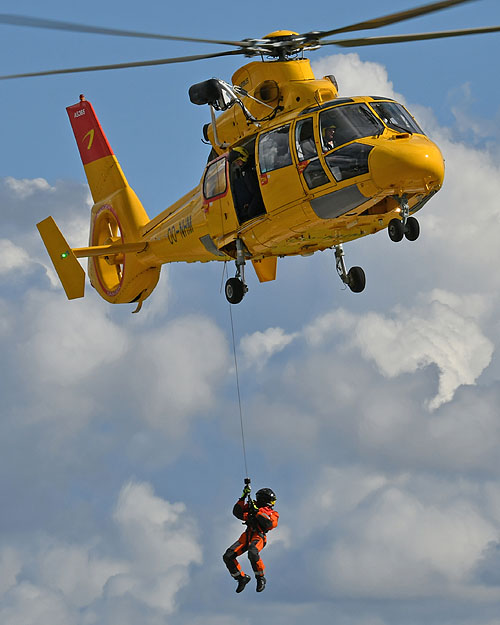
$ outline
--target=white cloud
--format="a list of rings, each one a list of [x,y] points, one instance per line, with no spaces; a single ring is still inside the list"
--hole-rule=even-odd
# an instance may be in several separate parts
[[[489,498],[487,491],[478,489],[474,483],[441,482],[433,477],[417,478],[404,474],[391,476],[373,473],[358,466],[326,467],[319,476],[314,488],[301,506],[301,518],[309,518],[309,511],[313,504],[316,512],[308,529],[323,546],[316,571],[325,594],[347,593],[352,596],[393,597],[458,596],[467,588],[470,578],[482,556],[484,549],[497,535],[497,519],[490,516],[487,502]],[[483,592],[479,587],[475,596],[481,597]],[[318,558],[316,551],[312,550],[313,557]]]
[[[39,576],[39,582],[44,588],[56,589],[61,592],[67,602],[71,605],[81,608],[90,604],[102,595],[105,584],[111,577],[126,572],[130,569],[130,562],[116,560],[96,555],[99,550],[92,545],[81,545],[61,544],[50,540],[42,548],[37,561]]]
[[[4,179],[5,185],[21,199],[25,199],[41,192],[55,192],[55,187],[52,187],[44,178],[26,179],[17,179],[9,176]]]
[[[23,622],[32,625],[77,625],[77,617],[74,611],[68,607],[63,597],[57,592],[39,587],[31,582],[22,582],[7,594],[0,605],[0,620],[3,625],[18,625]]]
[[[119,497],[114,516],[133,564],[132,573],[115,577],[108,586],[107,591],[110,596],[118,596],[130,593],[142,602],[168,613],[175,609],[175,598],[178,591],[188,581],[188,570],[191,565],[201,563],[201,549],[196,539],[197,531],[193,522],[186,513],[186,506],[182,503],[171,504],[155,495],[150,484],[130,482],[123,487]]]
[[[201,547],[198,543],[196,526],[183,503],[172,504],[156,495],[149,483],[128,482],[121,490],[114,513],[114,518],[117,535],[110,541],[122,551],[114,558],[108,555],[107,540],[103,535],[87,544],[70,544],[46,537],[37,544],[26,542],[20,549],[6,548],[0,554],[1,587],[0,621],[8,625],[27,623],[31,625],[68,625],[85,622],[80,619],[79,613],[93,614],[95,619],[88,622],[102,622],[99,617],[114,606],[121,599],[126,597],[155,612],[163,615],[175,612],[177,592],[187,583],[189,567],[201,563]],[[30,582],[22,578],[24,569],[29,570]]]
[[[221,330],[210,319],[196,315],[189,315],[182,318],[176,319],[154,332],[147,332],[139,339],[135,356],[136,367],[142,372],[141,379],[135,381],[137,391],[142,396],[144,418],[154,427],[159,427],[177,438],[186,430],[187,422],[186,417],[200,410],[206,411],[215,402],[217,395],[216,391],[226,376],[229,364],[229,356],[227,342]]]
[[[435,137],[442,150],[446,163],[445,182],[443,188],[432,202],[434,210],[426,210],[425,225],[426,238],[424,243],[428,256],[432,258],[436,276],[445,279],[457,289],[465,283],[474,284],[475,289],[479,288],[489,293],[500,283],[496,272],[491,269],[499,258],[497,241],[500,233],[500,213],[498,209],[498,199],[500,192],[500,163],[486,150],[481,150],[451,141],[441,134]]]
[[[311,63],[315,76],[319,78],[331,74],[335,75],[339,88],[339,96],[373,95],[384,96],[404,102],[403,96],[394,91],[393,83],[389,80],[386,68],[378,63],[362,61],[357,53],[349,53],[347,54],[338,54],[325,57]]]
[[[367,313],[363,315],[349,315],[344,311],[329,313],[315,320],[305,331],[305,335],[312,345],[317,345],[331,334],[342,334],[348,343],[358,348],[366,359],[374,361],[382,374],[389,378],[416,371],[433,363],[439,368],[439,393],[428,403],[431,411],[452,399],[455,392],[460,385],[474,383],[491,361],[494,345],[482,332],[477,320],[487,306],[480,297],[461,297],[434,290],[412,308],[398,307],[389,317],[378,313]],[[479,311],[473,311],[474,305],[479,306]]]
[[[0,551],[0,597],[16,584],[16,580],[22,568],[22,560],[14,548],[6,547]]]
[[[21,272],[26,270],[30,264],[30,258],[28,254],[25,250],[6,239],[0,239],[0,276],[13,271]]]
[[[365,511],[362,528],[360,515],[356,516],[347,535],[335,542],[325,559],[324,565],[333,588],[373,596],[414,596],[447,594],[447,586],[454,582],[466,583],[468,577],[486,544],[496,536],[495,527],[486,521],[464,501],[444,506],[424,503],[415,496],[395,487],[379,495],[376,502]]]
[[[108,319],[104,304],[93,298],[69,302],[61,295],[30,293],[25,313],[28,319],[29,332],[24,340],[19,343],[20,358],[24,361],[23,365],[39,382],[48,383],[63,387],[76,384],[104,365],[116,362],[127,350],[127,336],[123,329]]]
[[[257,367],[258,369],[262,369],[272,355],[281,351],[294,340],[297,334],[286,334],[282,328],[275,327],[266,329],[264,332],[258,331],[250,335],[243,336],[240,342],[241,358],[241,362],[245,368]]]
[[[13,323],[13,316],[11,312],[11,309],[7,301],[0,299],[0,337],[8,336],[7,335]]]

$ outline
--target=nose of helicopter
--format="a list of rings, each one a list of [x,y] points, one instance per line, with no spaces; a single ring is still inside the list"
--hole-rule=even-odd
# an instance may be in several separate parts
[[[444,178],[444,160],[438,147],[427,138],[413,135],[384,141],[384,143],[375,147],[370,154],[368,163],[373,182],[378,188],[385,191],[404,192],[429,192],[440,188]]]

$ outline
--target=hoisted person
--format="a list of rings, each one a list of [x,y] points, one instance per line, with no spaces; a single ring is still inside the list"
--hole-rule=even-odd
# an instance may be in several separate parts
[[[241,496],[233,507],[233,515],[245,523],[247,528],[235,543],[229,547],[223,555],[223,559],[232,577],[236,579],[238,583],[236,593],[241,593],[252,578],[244,573],[237,558],[248,550],[248,557],[257,581],[256,592],[262,592],[266,584],[266,579],[264,575],[265,567],[259,553],[265,546],[267,541],[266,534],[277,526],[279,517],[278,512],[274,510],[277,495],[269,488],[263,488],[257,491],[255,502],[250,497],[250,488],[249,481],[245,480],[245,486]],[[244,500],[248,495],[248,501]]]

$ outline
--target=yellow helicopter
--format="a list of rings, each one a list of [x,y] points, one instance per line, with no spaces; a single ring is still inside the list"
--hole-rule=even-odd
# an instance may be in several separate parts
[[[293,255],[308,256],[319,250],[334,249],[338,276],[354,292],[362,292],[366,282],[362,267],[346,268],[342,244],[387,228],[391,241],[417,240],[420,228],[415,215],[443,185],[444,163],[440,150],[425,134],[409,111],[395,100],[378,96],[340,98],[334,76],[316,79],[304,53],[324,45],[347,47],[394,43],[500,31],[500,26],[428,33],[328,40],[331,35],[383,26],[450,7],[472,0],[444,0],[333,30],[299,34],[289,31],[276,31],[260,39],[225,41],[150,34],[11,15],[0,15],[0,23],[92,33],[208,43],[233,46],[229,51],[140,62],[65,69],[6,76],[2,79],[165,64],[234,55],[261,58],[238,69],[229,83],[215,77],[189,88],[191,103],[210,106],[211,120],[202,130],[212,149],[198,186],[151,220],[126,179],[100,125],[92,105],[83,97],[67,109],[93,198],[88,248],[70,248],[51,216],[36,224],[69,300],[84,296],[85,273],[77,258],[88,257],[88,271],[91,284],[109,303],[137,303],[136,313],[157,284],[163,263],[235,260],[236,274],[225,282],[225,295],[231,304],[239,303],[246,293],[245,264],[250,259],[260,282],[276,279],[277,258]]]

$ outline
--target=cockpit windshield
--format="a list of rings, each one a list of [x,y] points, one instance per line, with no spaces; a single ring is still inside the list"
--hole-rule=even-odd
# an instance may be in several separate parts
[[[398,131],[413,133],[424,134],[422,130],[413,118],[404,107],[397,103],[392,101],[386,102],[374,102],[369,104],[377,114],[388,127]]]
[[[360,138],[380,135],[384,130],[384,126],[368,107],[363,103],[357,104],[338,106],[321,112],[319,118],[319,127],[323,153]]]

